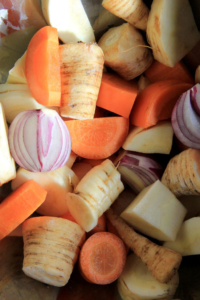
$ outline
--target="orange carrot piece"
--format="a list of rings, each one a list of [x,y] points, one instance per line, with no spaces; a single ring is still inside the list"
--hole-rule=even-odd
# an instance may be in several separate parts
[[[178,80],[182,82],[187,83],[194,84],[194,80],[191,75],[189,71],[182,61],[179,62],[172,68],[164,65],[157,61],[154,61],[149,68],[145,71],[145,75],[148,80],[152,83],[165,80]]]
[[[144,128],[150,127],[154,125],[159,121],[171,118],[172,111],[180,95],[192,87],[192,85],[185,83],[181,83],[175,80],[165,80],[167,81],[162,81],[154,83],[149,86],[142,91],[138,96],[132,110],[131,117],[131,123],[136,126]]]
[[[103,215],[99,217],[97,225],[90,231],[87,234],[86,232],[87,237],[89,237],[94,234],[98,232],[105,232],[106,230],[106,218],[105,214],[101,214]]]
[[[72,142],[72,150],[78,155],[84,158],[91,159],[103,159],[108,157],[115,153],[122,145],[128,133],[129,125],[129,120],[123,117],[109,117],[107,118],[98,118],[90,120],[81,120],[65,121],[70,133]]]
[[[137,82],[133,80],[131,81],[127,81],[123,79],[119,76],[114,74],[108,73],[104,73],[102,79],[101,85],[98,98],[97,103],[96,105],[100,107],[115,113],[126,118],[130,117],[129,116],[138,92]]]
[[[61,106],[61,86],[60,67],[59,46],[57,29],[50,26],[46,26],[37,31],[31,40],[28,46],[26,57],[25,66],[25,72],[27,80],[28,85],[31,92],[36,101],[43,105],[48,106]]]
[[[36,210],[44,201],[46,197],[47,193],[40,185],[33,180],[28,180],[6,198],[0,205],[0,239],[4,238],[4,237],[10,233],[16,228]]]
[[[124,267],[126,260],[126,252],[124,244],[120,238],[113,234],[108,232],[99,232],[94,234],[88,239],[86,241],[82,247],[79,257],[79,265],[80,271],[84,278],[93,283],[100,284],[108,284],[116,280],[120,275]]]

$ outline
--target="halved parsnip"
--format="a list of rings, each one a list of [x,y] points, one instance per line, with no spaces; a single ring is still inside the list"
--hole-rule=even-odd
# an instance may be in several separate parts
[[[158,180],[150,186],[146,187],[120,215],[122,219],[123,219],[129,224],[136,230],[151,237],[155,238],[162,241],[174,241],[181,226],[187,211],[186,209],[167,188]]]
[[[37,173],[28,171],[20,167],[17,172],[16,178],[12,181],[11,186],[12,190],[16,189],[22,184],[28,180],[32,179],[37,182],[47,191],[47,195],[45,200],[43,204],[36,211],[42,215],[51,216],[56,216],[54,217],[60,216],[68,211],[67,200],[67,194],[73,191],[74,187],[78,184],[79,180],[75,173],[65,165],[64,166],[53,171],[47,172],[42,172]]]
[[[145,129],[137,127],[133,127],[129,133],[123,145],[122,144],[123,149],[127,150],[140,152],[145,153],[152,153],[169,154],[171,150],[172,146],[173,138],[173,131],[172,126],[170,121],[162,121],[151,127],[147,129]]]
[[[125,20],[129,23],[135,27],[139,29],[146,30],[147,26],[147,22],[149,13],[149,10],[142,0],[103,0],[102,5],[105,8],[112,13],[121,18]]]
[[[53,27],[57,28],[59,38],[65,43],[82,41],[87,43],[96,41],[95,39],[92,27],[82,4],[81,0],[41,0],[42,11],[47,23]]]
[[[74,43],[69,43],[64,45],[60,45],[61,76],[61,105],[60,112],[61,116],[70,118],[79,119],[92,119],[94,116],[96,105],[98,95],[103,71],[104,58],[103,53],[100,47],[96,44]]]
[[[0,102],[0,186],[16,177],[16,169],[15,162],[10,153],[10,151],[8,141],[8,128],[2,104]]]
[[[149,43],[153,50],[153,54],[155,59],[164,64],[170,67],[172,67],[186,55],[197,43],[200,39],[200,34],[196,25],[190,4],[188,0],[154,0],[152,4],[147,24],[147,36]]]
[[[14,66],[9,72],[7,80],[6,84],[7,83],[19,83],[24,84],[22,83],[27,83],[26,77],[25,74],[25,67],[26,51],[16,62]]]
[[[140,75],[150,66],[153,61],[153,57],[150,50],[147,46],[141,34],[138,30],[128,23],[125,23],[120,26],[112,28],[105,33],[99,41],[98,43],[104,52],[105,64],[117,72],[122,77],[127,80],[131,80]]]
[[[85,232],[79,225],[74,222],[65,219],[52,217],[37,217],[35,218],[31,218],[25,221],[22,226],[24,245],[24,253],[23,270],[26,275],[39,281],[55,286],[64,286],[68,281],[78,257],[79,252],[79,248],[85,240]]]
[[[135,299],[140,300],[145,300],[160,299],[164,300],[171,299],[174,295],[179,283],[179,276],[177,272],[168,283],[161,283],[156,280],[146,266],[135,254],[132,254],[127,257],[126,264],[121,275],[118,280],[118,290],[122,299],[125,300]]]
[[[182,225],[178,233],[176,240],[172,242],[166,242],[162,245],[167,248],[175,251],[180,253],[183,256],[200,254],[200,230],[199,232],[200,224],[200,217],[195,217],[185,221]]]

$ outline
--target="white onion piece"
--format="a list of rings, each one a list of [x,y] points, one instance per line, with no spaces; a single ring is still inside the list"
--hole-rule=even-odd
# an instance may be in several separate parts
[[[200,92],[199,83],[189,90],[182,94],[176,104],[173,110],[171,119],[174,132],[177,138],[185,145],[191,148],[200,149],[200,118],[198,114],[200,105]]]
[[[71,151],[71,138],[67,127],[56,111],[48,109],[41,109],[39,110],[31,110],[22,112],[17,115],[10,126],[8,136],[11,154],[19,166],[29,171],[36,172],[46,172],[54,170],[65,165],[69,158]]]
[[[118,165],[118,170],[121,174],[123,179],[135,192],[139,193],[142,189],[143,188],[148,186],[153,183],[159,179],[160,179],[162,171],[162,168],[159,163],[152,158],[151,155],[143,154],[130,151],[123,151],[118,157],[115,162],[116,165]],[[143,186],[137,182],[136,181],[136,176],[138,177],[141,182],[142,182]],[[130,172],[126,172],[120,167],[124,167],[131,171],[131,174]]]

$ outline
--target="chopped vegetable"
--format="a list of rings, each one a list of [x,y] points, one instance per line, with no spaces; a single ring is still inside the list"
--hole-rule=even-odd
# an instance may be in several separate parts
[[[53,110],[42,109],[40,110],[30,110],[19,113],[15,118],[9,128],[9,136],[8,136],[11,154],[17,163],[23,168],[32,172],[46,172],[54,170],[65,165],[70,155],[71,149],[71,138],[68,130],[58,113]]]
[[[75,43],[70,43],[59,46],[60,57],[61,77],[61,105],[60,112],[61,116],[70,118],[79,119],[93,119],[95,111],[97,99],[101,82],[104,60],[103,52],[99,46],[95,44]]]
[[[151,65],[145,72],[145,75],[150,82],[152,83],[165,80],[178,80],[182,82],[193,84],[194,84],[194,80],[191,75],[187,68],[182,61],[178,62],[177,62],[174,67],[169,67],[155,60]]]
[[[58,36],[56,28],[45,26],[38,31],[33,37],[29,43],[26,55],[25,68],[25,73],[28,85],[31,92],[36,101],[43,105],[48,106],[60,106],[61,102],[61,89],[60,68],[60,64]]]
[[[131,122],[133,125],[145,128],[151,127],[161,120],[169,119],[171,117],[172,111],[180,95],[184,92],[191,88],[191,84],[183,83],[178,82],[180,81],[172,80],[167,80],[165,81],[161,81],[150,85],[141,92],[137,97],[132,111],[131,118]]]
[[[102,5],[105,8],[112,13],[125,20],[132,25],[137,28],[144,30],[146,30],[149,11],[147,7],[142,0],[127,0],[129,1],[123,0],[103,0]]]
[[[4,237],[10,233],[27,218],[45,201],[46,196],[47,192],[37,183],[33,180],[29,180],[23,184],[5,199],[0,205],[0,239],[4,238]]]
[[[47,284],[60,287],[65,285],[68,281],[73,270],[74,265],[77,260],[79,252],[79,248],[85,240],[85,231],[77,224],[66,219],[51,217],[38,217],[34,218],[31,218],[25,221],[23,225],[24,255],[23,267],[22,269],[27,276]]]
[[[41,4],[43,13],[47,23],[53,27],[57,28],[59,37],[65,44],[71,42],[78,42],[80,41],[88,43],[90,42],[94,42],[95,40],[94,34],[89,20],[83,6],[81,0],[62,0],[58,2],[57,0],[41,0]]]
[[[147,38],[149,42],[152,47],[154,58],[160,62],[170,67],[174,67],[176,63],[180,61],[197,43],[200,39],[200,34],[196,25],[192,11],[191,7],[188,0],[154,0],[152,4],[147,24]]]
[[[148,269],[145,265],[134,253],[128,256],[125,267],[123,271],[118,280],[118,290],[122,299],[124,300],[135,299],[145,300],[160,299],[164,300],[165,299],[172,299],[175,293],[179,283],[179,276],[177,272],[168,283],[161,283],[156,280]]]
[[[135,126],[130,130],[128,135],[123,145],[122,144],[122,148],[126,150],[135,151],[143,153],[152,153],[169,154],[171,150],[173,141],[173,131],[172,126],[170,121],[160,121],[155,125],[146,129],[144,129],[140,127],[135,127]],[[162,138],[165,137],[164,139]]]
[[[180,253],[182,256],[195,255],[199,255],[200,253],[200,236],[199,231],[200,221],[200,217],[193,217],[193,218],[186,220],[182,225],[178,233],[177,238],[175,241],[171,242],[165,242],[163,246],[167,248],[175,251]]]
[[[105,160],[102,164],[91,169],[82,179],[76,187],[73,193],[68,193],[67,202],[68,207],[70,212],[80,226],[87,232],[91,231],[97,224],[99,218],[110,206],[117,198],[124,188],[120,178],[120,175],[111,161]]]
[[[168,283],[173,277],[176,273],[180,265],[182,258],[180,254],[163,247],[155,244],[143,236],[137,233],[130,227],[119,217],[110,209],[106,213],[107,218],[109,219],[112,224],[117,230],[119,234],[122,239],[130,248],[142,261],[147,267],[154,277],[157,280],[162,283]]]
[[[91,159],[104,159],[115,153],[122,145],[128,133],[129,124],[129,120],[123,117],[110,117],[106,118],[98,118],[91,120],[82,120],[64,121],[70,133],[72,142],[72,150],[78,155],[84,158]]]
[[[129,118],[138,90],[137,83],[136,81],[131,81],[129,82],[125,80],[114,74],[106,73],[104,73],[102,78],[101,85],[97,102],[97,106],[101,107],[107,110],[115,113],[126,118]]]
[[[108,284],[114,281],[118,278],[122,271],[125,265],[126,259],[126,252],[124,244],[120,238],[113,234],[108,232],[100,232],[92,235],[84,244],[80,252],[79,261],[79,266],[81,273],[85,279],[92,283],[99,284]]]
[[[158,180],[157,181],[144,189],[121,214],[121,218],[125,220],[129,224],[136,230],[150,237],[163,241],[175,241],[178,232],[180,228],[185,217],[187,211],[178,199],[174,196],[170,190]]]
[[[153,58],[151,52],[145,42],[141,33],[133,26],[127,23],[120,26],[109,29],[101,38],[98,43],[102,49],[104,53],[105,65],[111,68],[115,71],[122,77],[127,80],[133,79],[140,75],[152,64]]]

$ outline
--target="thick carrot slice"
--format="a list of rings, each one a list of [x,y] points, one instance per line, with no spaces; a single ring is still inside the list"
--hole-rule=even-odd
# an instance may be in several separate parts
[[[61,85],[60,68],[59,45],[58,38],[57,29],[49,26],[45,26],[35,33],[28,46],[26,57],[25,68],[25,72],[27,80],[28,85],[31,92],[36,101],[43,105],[48,106],[61,106]]]
[[[33,180],[29,180],[24,183],[4,200],[0,205],[0,239],[4,238],[4,237],[10,233],[34,212],[44,201],[46,197],[47,192],[37,183]]]
[[[129,120],[123,117],[109,117],[107,118],[98,118],[90,120],[81,120],[65,121],[70,133],[72,142],[72,150],[78,155],[84,158],[91,159],[103,159],[108,157],[117,151],[122,145],[128,133],[129,125]]]
[[[107,110],[115,113],[126,118],[130,117],[129,116],[138,92],[137,82],[132,80],[133,81],[127,81],[123,79],[117,75],[108,73],[104,73],[102,79],[101,85],[97,102],[97,106],[98,106]]]
[[[174,106],[180,95],[192,87],[192,85],[185,83],[181,83],[175,80],[165,80],[167,81],[162,81],[154,83],[149,86],[142,91],[138,96],[132,110],[131,117],[131,123],[136,126],[144,128],[147,128],[154,125],[159,121],[171,118],[172,111]]]
[[[182,82],[193,84],[194,84],[194,80],[191,75],[186,66],[182,62],[178,62],[173,68],[166,66],[157,61],[154,61],[149,68],[145,71],[145,75],[148,80],[152,83],[165,80],[178,80]]]
[[[108,284],[116,280],[120,275],[124,267],[126,259],[126,252],[124,244],[120,238],[113,234],[108,232],[100,232],[92,235],[84,244],[80,252],[79,261],[79,266],[81,273],[85,279],[92,283],[101,284]]]

